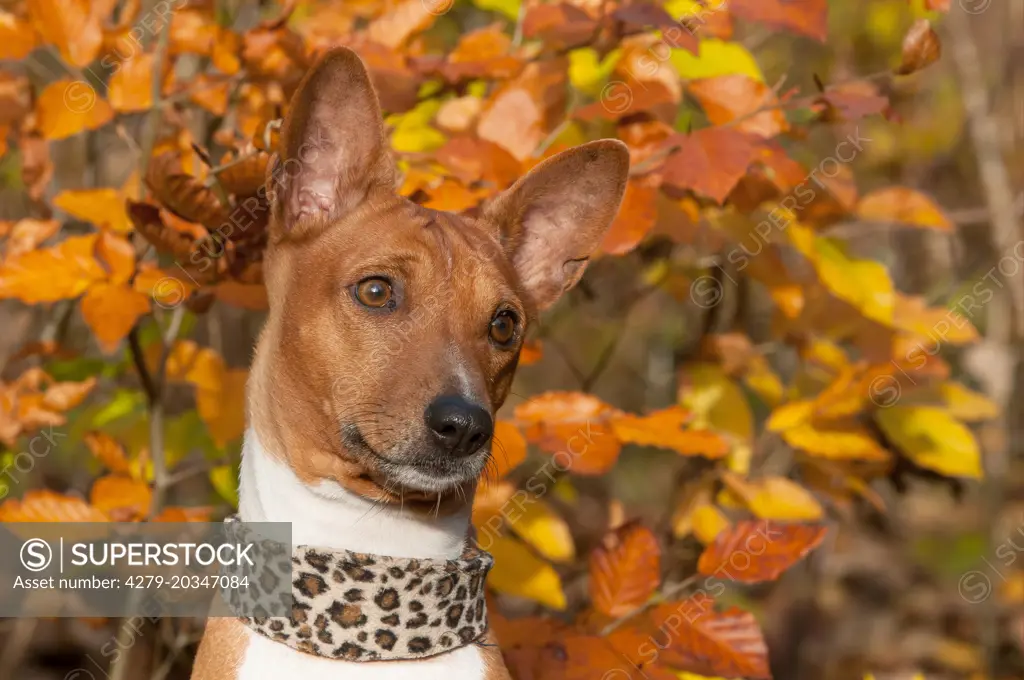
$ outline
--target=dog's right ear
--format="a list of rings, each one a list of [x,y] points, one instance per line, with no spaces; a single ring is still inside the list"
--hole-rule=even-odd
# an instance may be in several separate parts
[[[379,104],[366,69],[357,55],[347,48],[337,48],[327,53],[304,77],[292,99],[282,130],[279,149],[268,166],[267,182],[274,214],[272,239],[303,238],[315,235],[359,205],[371,191],[394,189],[395,169],[386,140]]]

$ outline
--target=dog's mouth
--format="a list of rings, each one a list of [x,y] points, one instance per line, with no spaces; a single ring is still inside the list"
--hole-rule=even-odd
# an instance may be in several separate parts
[[[342,440],[347,449],[366,467],[369,478],[384,489],[391,492],[406,491],[433,494],[443,493],[479,478],[485,469],[490,456],[490,446],[485,447],[469,457],[456,458],[430,450],[428,446],[416,447],[414,441],[407,440],[404,446],[393,447],[385,453],[371,445],[356,423],[349,423],[341,426]]]

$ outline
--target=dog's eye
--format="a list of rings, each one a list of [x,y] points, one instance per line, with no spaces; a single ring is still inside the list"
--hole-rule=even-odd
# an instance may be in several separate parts
[[[387,280],[380,278],[368,278],[358,283],[355,292],[355,296],[360,303],[368,307],[375,308],[382,308],[389,305],[392,301],[393,294],[391,284]]]
[[[509,344],[515,339],[516,333],[516,317],[512,312],[505,310],[497,313],[491,321],[489,331],[489,335],[492,341],[499,345],[504,346]]]

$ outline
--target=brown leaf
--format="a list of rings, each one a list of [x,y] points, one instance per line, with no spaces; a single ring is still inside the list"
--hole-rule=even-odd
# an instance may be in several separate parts
[[[788,130],[790,126],[778,105],[778,100],[774,92],[763,83],[742,74],[731,74],[710,78],[693,80],[688,83],[687,88],[699,102],[713,124],[722,125],[742,118],[734,127],[740,131],[767,138],[772,138]]]
[[[863,197],[857,207],[857,215],[865,220],[898,223],[939,230],[945,232],[953,232],[954,224],[928,196],[905,187],[894,186],[881,189]]]
[[[564,116],[566,92],[567,61],[564,57],[529,64],[517,77],[498,90],[480,118],[477,129],[479,136],[504,148],[520,162],[532,156],[540,143]]]
[[[79,405],[97,384],[97,380],[94,376],[80,382],[65,381],[52,383],[44,392],[42,403],[46,408],[56,411],[67,411]]]
[[[735,16],[752,21],[760,22],[770,26],[785,29],[808,36],[822,42],[826,40],[828,32],[828,0],[730,0],[727,7]]]
[[[264,185],[266,178],[266,170],[270,155],[262,151],[261,150],[240,160],[227,155],[221,159],[221,164],[233,163],[228,167],[217,173],[217,179],[227,193],[241,197],[255,196]]]
[[[818,98],[818,104],[823,107],[822,117],[826,122],[855,121],[865,117],[881,113],[885,111],[889,105],[888,97],[878,94],[877,88],[873,83],[866,81],[854,81],[838,86],[831,87]]]
[[[580,8],[568,2],[555,4],[540,4],[532,6],[526,11],[522,28],[524,37],[542,40],[547,48],[556,51],[562,51],[583,45],[592,38],[598,26],[597,21]]]
[[[589,590],[595,609],[610,617],[616,618],[629,613],[645,604],[657,590],[660,582],[660,561],[661,549],[655,536],[649,529],[635,522],[620,527],[604,537],[603,543],[592,552],[589,563]]]
[[[705,128],[688,135],[675,135],[666,140],[665,145],[678,146],[678,150],[671,155],[664,165],[663,183],[679,189],[696,191],[722,203],[746,172],[756,153],[756,147],[750,135],[728,128]]]
[[[370,23],[366,30],[368,36],[372,41],[392,49],[398,48],[412,36],[430,27],[441,13],[435,8],[435,4],[444,7],[439,0],[401,0],[384,14]]]
[[[174,154],[164,153],[151,160],[145,180],[146,184],[156,197],[172,212],[186,220],[200,224],[213,232],[228,223],[228,213],[214,192],[193,176],[182,172],[179,160]]]
[[[756,619],[752,614],[733,607],[721,612],[714,611],[712,600],[704,593],[686,600],[659,605],[650,612],[648,626],[660,651],[659,660],[675,668],[706,676],[734,678],[770,678],[767,647]]]
[[[714,543],[706,548],[698,562],[698,573],[717,578],[749,583],[756,583],[773,580],[802,559],[808,553],[819,545],[827,532],[827,528],[820,525],[804,524],[783,524],[767,520],[750,520],[741,522],[719,534]]]
[[[903,41],[901,63],[895,71],[898,75],[907,75],[919,71],[936,62],[941,56],[942,47],[938,36],[927,19],[919,19],[909,29]]]

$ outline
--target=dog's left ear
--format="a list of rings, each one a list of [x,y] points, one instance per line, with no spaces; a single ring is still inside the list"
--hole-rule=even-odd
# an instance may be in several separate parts
[[[490,204],[484,211],[484,218],[498,225],[505,251],[512,261],[522,284],[538,309],[547,308],[580,279],[591,255],[597,248],[615,217],[624,193],[629,167],[629,155],[626,145],[619,141],[606,139],[588,143],[561,153],[541,163]]]
[[[276,233],[273,238],[291,237],[300,238],[315,234],[356,207],[374,190],[394,190],[395,172],[384,132],[383,122],[377,98],[366,69],[357,55],[347,48],[337,48],[329,52],[306,74],[292,99],[282,130],[279,152],[268,167],[267,187],[272,188]]]

